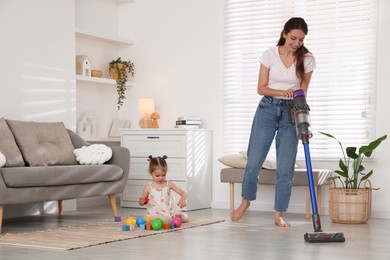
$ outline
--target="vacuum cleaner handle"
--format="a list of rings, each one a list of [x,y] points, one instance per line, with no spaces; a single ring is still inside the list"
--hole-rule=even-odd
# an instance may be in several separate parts
[[[321,232],[321,224],[320,217],[318,211],[315,191],[315,187],[313,178],[311,162],[309,146],[309,140],[312,136],[310,125],[310,109],[308,103],[307,105],[305,94],[303,90],[295,90],[294,93],[293,107],[292,111],[293,113],[297,136],[298,139],[302,140],[304,148],[306,165],[310,194],[312,210],[313,225],[316,232]]]

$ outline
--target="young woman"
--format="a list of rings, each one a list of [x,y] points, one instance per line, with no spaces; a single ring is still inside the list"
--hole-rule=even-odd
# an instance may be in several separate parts
[[[283,219],[283,212],[287,211],[291,195],[298,141],[295,128],[289,121],[289,112],[288,107],[293,103],[293,91],[300,89],[307,92],[313,71],[316,66],[315,59],[303,44],[308,31],[308,27],[304,19],[297,17],[293,17],[286,22],[280,36],[277,46],[266,50],[260,59],[260,69],[258,79],[258,94],[262,96],[254,117],[248,148],[248,160],[242,186],[242,201],[240,205],[231,215],[232,221],[237,221],[243,216],[251,201],[256,199],[259,173],[272,143],[274,138],[276,143],[276,153],[277,171],[275,192],[274,223],[280,227],[287,227],[291,225]]]

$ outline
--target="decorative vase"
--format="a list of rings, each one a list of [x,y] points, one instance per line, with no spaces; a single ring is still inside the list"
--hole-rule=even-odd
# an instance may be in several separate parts
[[[331,219],[334,223],[351,224],[362,224],[366,223],[369,219],[371,215],[371,209],[372,191],[371,184],[368,180],[364,185],[364,188],[354,189],[349,189],[334,187],[329,188],[329,215]]]

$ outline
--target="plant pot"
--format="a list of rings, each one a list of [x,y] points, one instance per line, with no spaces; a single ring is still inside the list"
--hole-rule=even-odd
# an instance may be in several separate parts
[[[121,74],[120,71],[124,69],[124,65],[119,63],[120,64],[116,64],[116,67],[111,68],[110,67],[109,72],[111,76],[114,80],[121,79],[122,72]]]
[[[331,219],[334,223],[351,224],[362,224],[366,223],[369,219],[371,215],[371,205],[372,191],[371,184],[369,181],[365,183],[365,187],[357,189],[349,189],[334,187],[329,188],[329,215]]]

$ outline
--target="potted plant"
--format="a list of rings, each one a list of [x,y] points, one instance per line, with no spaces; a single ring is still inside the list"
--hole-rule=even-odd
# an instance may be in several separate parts
[[[333,185],[329,190],[329,214],[333,222],[338,223],[352,223],[356,224],[361,223],[366,223],[371,214],[371,199],[372,191],[371,184],[369,180],[373,173],[373,170],[367,171],[363,165],[363,162],[366,157],[370,157],[375,149],[388,137],[384,135],[366,145],[364,145],[359,148],[351,146],[344,149],[340,141],[330,134],[322,132],[320,133],[330,138],[334,139],[338,142],[342,152],[343,158],[339,160],[339,168],[341,169],[335,171],[336,175],[329,178]],[[337,178],[342,185],[342,187],[336,187],[335,181]]]
[[[134,76],[134,65],[135,64],[130,61],[125,61],[120,58],[122,57],[118,57],[116,60],[112,60],[109,64],[109,72],[113,79],[115,79],[117,83],[117,88],[118,98],[117,105],[118,111],[123,104],[123,99],[125,99],[126,85],[128,74],[131,74],[131,76]]]

